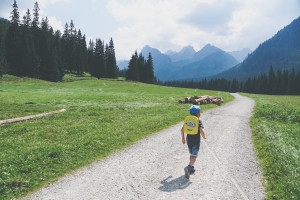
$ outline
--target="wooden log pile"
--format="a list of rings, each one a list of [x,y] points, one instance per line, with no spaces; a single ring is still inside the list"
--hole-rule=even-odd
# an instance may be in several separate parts
[[[217,97],[206,95],[202,96],[195,96],[187,97],[183,100],[179,100],[178,102],[184,104],[190,103],[191,104],[197,105],[210,104],[210,103],[215,104],[219,106],[224,102],[224,99],[221,97]]]

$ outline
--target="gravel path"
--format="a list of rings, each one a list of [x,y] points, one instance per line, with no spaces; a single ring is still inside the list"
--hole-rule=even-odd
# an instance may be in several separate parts
[[[181,144],[180,130],[182,123],[176,125],[155,134],[118,153],[112,155],[105,159],[101,160],[62,178],[50,185],[23,199],[79,200],[86,199],[124,199],[199,199],[203,200],[210,199],[243,199],[264,199],[265,195],[261,182],[262,176],[251,140],[248,121],[254,105],[254,100],[233,93],[235,100],[218,108],[204,112],[201,116],[204,126],[207,139],[201,141],[200,153],[195,165],[196,173],[187,180],[184,176],[184,167],[188,164],[189,156],[186,145]]]

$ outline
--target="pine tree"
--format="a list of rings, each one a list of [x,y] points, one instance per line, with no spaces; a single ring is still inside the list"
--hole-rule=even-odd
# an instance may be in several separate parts
[[[82,75],[84,71],[84,67],[82,54],[81,49],[82,49],[81,47],[82,35],[80,29],[79,29],[78,33],[76,33],[74,38],[75,52],[73,54],[74,65],[74,69],[78,75]]]
[[[38,2],[35,2],[33,12],[33,16],[32,27],[36,29],[38,29],[39,25],[39,9],[40,11],[39,7]]]
[[[40,65],[41,57],[40,52],[41,54],[41,48],[40,50],[41,44],[40,46],[41,36],[41,31],[39,25],[40,25],[39,18],[39,12],[40,8],[39,7],[38,2],[35,2],[33,10],[33,17],[31,25],[31,29],[33,36],[34,44],[34,48],[37,55],[37,61],[38,66]]]
[[[146,78],[145,82],[148,83],[152,84],[152,82],[153,84],[155,80],[154,73],[153,61],[151,53],[149,51],[148,57],[146,63],[145,70]]]
[[[137,51],[135,51],[135,54],[133,54],[129,62],[128,66],[128,70],[126,72],[126,80],[139,81],[139,73],[137,64],[138,56]]]
[[[62,58],[62,51],[61,36],[61,32],[58,30],[57,30],[54,35],[54,48],[57,50],[55,50],[57,53],[57,57],[56,62],[57,60],[58,74],[57,81],[61,81],[64,75],[64,72]]]
[[[282,77],[283,81],[282,79],[283,85],[283,93],[281,94],[288,94],[288,86],[289,78],[289,74],[288,70],[283,70],[283,79]]]
[[[27,14],[23,16],[23,26],[27,28],[29,28],[31,25],[31,15],[29,9],[28,9],[26,13]]]
[[[11,17],[11,22],[12,26],[19,26],[20,22],[20,21],[19,17],[20,18],[18,7],[16,1],[17,0],[14,0],[14,2],[12,6],[13,8],[13,12],[12,10],[11,15],[10,19]]]
[[[143,82],[146,83],[146,69],[145,71],[146,67],[146,63],[145,59],[142,54],[143,53],[140,53],[137,59],[137,64],[138,72],[139,76],[138,74],[139,79],[137,81]]]
[[[296,86],[295,82],[296,84],[296,73],[294,68],[293,68],[289,75],[288,83],[288,87],[287,94],[291,94],[290,95],[295,93],[296,89],[296,87],[300,87],[298,86],[300,85]]]
[[[90,39],[88,48],[87,53],[87,71],[92,75],[90,76],[96,77],[94,70],[94,66],[93,68],[95,61],[94,50],[95,46],[93,41],[91,40]]]
[[[275,89],[274,88],[276,84],[275,83],[275,73],[272,66],[271,66],[269,70],[269,74],[268,81],[269,79],[268,86],[268,94],[273,94],[275,93]]]
[[[110,78],[117,78],[119,69],[118,68],[116,60],[115,53],[114,44],[112,38],[111,38],[108,46],[106,52],[105,50],[106,63],[105,61],[107,72],[107,77]]]
[[[293,94],[297,95],[300,95],[300,86],[299,88],[300,82],[300,71],[298,71],[295,78],[295,86],[294,84],[295,89],[295,93]]]
[[[9,72],[13,75],[23,75],[24,73],[24,69],[22,68],[22,64],[20,59],[19,59],[22,54],[22,50],[21,37],[22,34],[19,26],[20,24],[19,13],[17,4],[15,0],[13,6],[12,4],[13,10],[11,13],[10,27],[9,27],[7,32],[5,46],[6,44],[6,57],[9,67]]]
[[[59,81],[61,76],[58,64],[59,64],[59,60],[58,51],[55,45],[55,43],[53,35],[53,29],[49,26],[49,22],[47,17],[44,19],[42,19],[41,28],[42,33],[41,48],[41,60],[40,73],[41,79],[51,81],[55,81],[53,82]]]
[[[62,44],[63,64],[65,69],[70,71],[70,65],[71,63],[70,64],[71,54],[70,50],[71,48],[70,43],[70,39],[71,37],[69,33],[69,26],[67,22],[65,25],[64,33],[62,37]]]
[[[20,61],[22,64],[24,70],[23,74],[19,75],[27,76],[35,78],[39,78],[39,60],[35,50],[34,39],[34,38],[31,27],[32,22],[31,21],[31,15],[29,9],[28,9],[25,16],[23,17],[22,32],[22,41],[21,39],[22,46],[22,53],[20,56]]]
[[[8,69],[7,62],[5,55],[5,41],[7,30],[9,26],[9,22],[6,20],[0,18],[0,76],[1,76],[6,73]]]
[[[80,62],[81,68],[80,68],[82,72],[86,71],[87,69],[87,62],[88,64],[87,58],[88,60],[87,55],[87,51],[86,38],[84,34],[79,42],[80,54]]]
[[[105,77],[106,72],[105,68],[104,59],[104,45],[101,39],[96,39],[95,49],[94,50],[94,54],[95,58],[93,67],[94,75],[95,77],[99,79]]]
[[[275,88],[275,94],[283,94],[284,92],[283,87],[283,83],[282,72],[281,70],[277,70],[276,78],[275,85],[276,83]]]
[[[109,53],[109,49],[108,44],[105,44],[104,55],[104,65],[106,70],[105,71],[104,77],[108,77],[109,72],[107,71],[109,71],[108,66],[108,61]]]
[[[237,79],[233,79],[231,83],[230,90],[230,92],[237,92],[239,89],[239,83]]]

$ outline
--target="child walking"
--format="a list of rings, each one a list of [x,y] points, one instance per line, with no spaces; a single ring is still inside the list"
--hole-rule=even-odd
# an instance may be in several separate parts
[[[195,163],[200,147],[200,139],[201,141],[200,133],[204,140],[206,137],[203,129],[204,129],[202,122],[200,119],[200,107],[193,104],[190,108],[190,115],[198,117],[197,118],[197,122],[193,123],[189,122],[185,122],[181,130],[182,142],[184,145],[186,141],[190,154],[189,165],[184,168],[185,176],[188,180],[190,176],[190,174],[194,174],[195,170],[194,163]],[[185,128],[186,124],[192,124],[192,128],[194,125],[197,129],[195,133],[197,134],[187,134],[186,139],[185,141],[185,138],[184,133],[185,135]],[[200,124],[193,125],[194,124],[198,122]]]

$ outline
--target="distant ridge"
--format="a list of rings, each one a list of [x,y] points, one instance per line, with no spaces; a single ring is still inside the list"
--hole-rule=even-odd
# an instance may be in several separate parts
[[[213,78],[222,78],[229,79],[245,80],[249,77],[258,76],[268,72],[271,66],[272,66],[275,72],[278,70],[292,70],[293,67],[296,71],[300,71],[300,17],[296,18],[298,19],[293,20],[290,24],[279,31],[271,38],[259,45],[259,47],[252,52],[243,62],[230,69],[212,77]]]
[[[222,50],[210,44],[206,44],[202,49],[197,52],[190,46],[184,47],[180,52],[168,51],[165,55],[158,50],[147,45],[143,48],[141,52],[144,55],[148,55],[149,51],[153,58],[155,76],[161,81],[178,80],[182,80],[199,79],[207,76],[211,76],[217,74],[238,64],[238,61],[234,57]]]
[[[177,53],[178,52],[170,51],[166,52],[166,55],[168,55],[172,61],[173,62],[178,62],[176,61],[191,59],[194,55],[196,52],[192,46],[187,46],[185,47],[184,47],[181,51]]]
[[[209,77],[215,75],[232,67],[238,64],[240,62],[230,53],[228,53],[210,44],[206,44],[203,48],[196,52],[192,46],[188,46],[184,47],[178,52],[172,51],[170,50],[165,53],[160,52],[159,50],[148,45],[145,46],[140,53],[141,53],[146,57],[150,52],[153,58],[154,71],[155,75],[158,79],[162,81],[177,80],[187,80],[196,79],[198,80],[205,77]],[[123,69],[127,68],[129,62],[128,60],[124,60],[118,62],[119,69]],[[237,51],[234,53],[239,54],[240,52],[240,57],[248,55],[248,50],[246,54],[245,51],[241,52]]]

